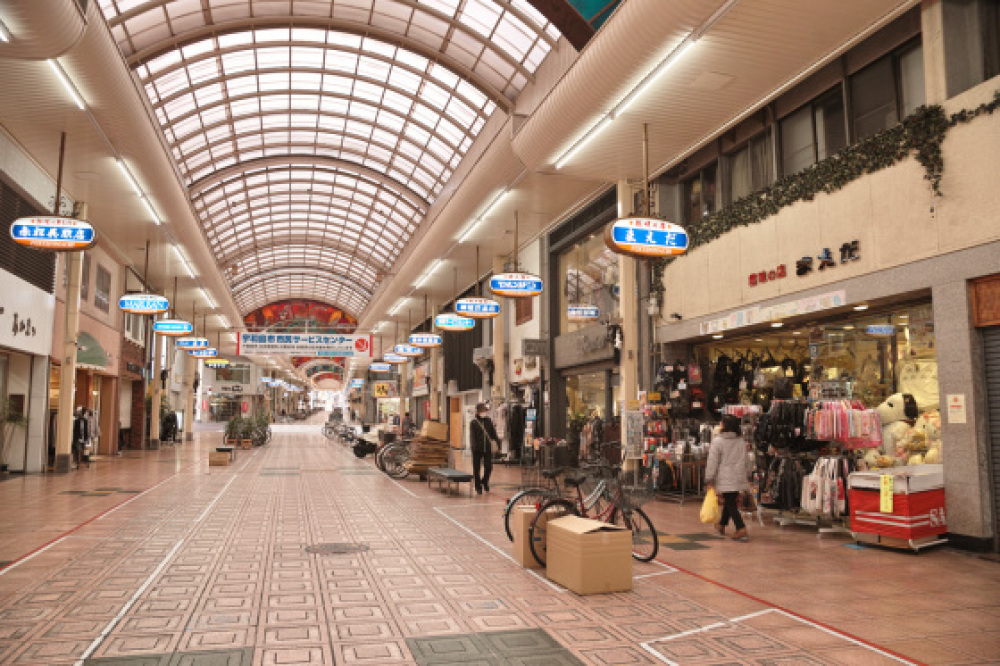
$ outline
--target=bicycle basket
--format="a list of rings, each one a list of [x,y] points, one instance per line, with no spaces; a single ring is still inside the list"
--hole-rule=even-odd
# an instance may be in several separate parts
[[[622,472],[619,476],[618,480],[620,485],[623,502],[628,506],[633,507],[640,507],[653,499],[655,493],[653,485],[652,475],[649,470],[643,468],[637,481],[635,471]]]

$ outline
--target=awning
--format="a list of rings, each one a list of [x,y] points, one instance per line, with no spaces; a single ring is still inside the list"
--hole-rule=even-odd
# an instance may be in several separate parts
[[[104,370],[107,365],[107,354],[98,341],[91,335],[83,331],[79,331],[77,338],[77,367],[81,366],[100,370]]]

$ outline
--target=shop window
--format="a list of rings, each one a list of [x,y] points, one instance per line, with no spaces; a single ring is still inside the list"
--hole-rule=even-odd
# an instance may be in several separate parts
[[[534,298],[519,298],[515,300],[515,325],[519,326],[530,322],[533,317],[533,306]]]
[[[225,368],[220,368],[215,370],[216,378],[219,382],[246,384],[250,384],[250,368],[249,364],[235,363]]]
[[[780,124],[780,132],[782,148],[782,171],[784,175],[794,174],[843,149],[847,144],[844,122],[844,108],[842,91],[838,86],[783,119]]]
[[[767,131],[750,140],[743,148],[727,156],[728,176],[723,182],[724,190],[723,202],[727,205],[764,188],[774,182],[773,153],[770,131]]]
[[[110,294],[112,277],[110,272],[103,266],[98,264],[96,275],[96,283],[94,303],[96,307],[106,313],[110,311]]]
[[[898,122],[897,95],[891,58],[883,58],[852,76],[850,80],[852,99],[852,122],[856,139],[860,140],[893,126]]]
[[[713,163],[683,182],[684,198],[684,222],[690,224],[695,223],[713,214],[718,208],[716,178],[717,164]]]
[[[81,302],[86,302],[89,297],[89,284],[90,272],[91,258],[88,253],[84,253],[82,260],[82,267],[81,290],[80,292]]]
[[[980,2],[980,21],[982,28],[982,36],[984,51],[984,81],[1000,75],[1000,3],[995,0],[988,0]]]
[[[606,246],[601,234],[594,234],[559,255],[558,264],[562,300],[559,304],[560,335],[598,322],[616,320],[619,316],[619,281],[618,256]],[[569,319],[569,306],[589,306],[597,309],[594,317]]]
[[[926,103],[923,48],[919,45],[902,53],[899,58],[900,87],[901,103],[901,117],[905,118],[911,114],[920,106]]]

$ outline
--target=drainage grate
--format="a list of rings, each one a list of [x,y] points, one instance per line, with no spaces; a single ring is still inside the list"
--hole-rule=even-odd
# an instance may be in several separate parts
[[[365,552],[370,550],[369,545],[362,543],[325,543],[305,547],[306,552],[311,554],[328,555],[347,554]]]

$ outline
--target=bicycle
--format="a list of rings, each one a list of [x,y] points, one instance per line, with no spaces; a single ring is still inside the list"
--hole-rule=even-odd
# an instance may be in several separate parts
[[[376,464],[378,468],[392,478],[396,479],[400,479],[404,478],[408,475],[409,471],[405,464],[410,459],[411,453],[409,447],[409,441],[404,440],[384,446],[378,453],[376,459]]]
[[[558,480],[559,476],[565,472],[567,468],[557,468],[552,470],[541,471],[542,476],[553,483],[547,487],[534,487],[520,490],[506,502],[504,513],[504,527],[509,540],[513,542],[513,534],[511,526],[511,517],[516,506],[532,506],[536,508],[550,499],[564,496]],[[593,490],[587,492],[586,506],[590,509],[601,512],[597,505],[606,495],[605,490],[606,482],[602,479]]]
[[[639,507],[631,505],[625,497],[618,479],[620,465],[598,465],[602,472],[608,473],[601,491],[608,501],[607,505],[597,510],[592,514],[580,486],[586,481],[586,476],[566,476],[563,480],[565,485],[576,489],[577,498],[573,500],[562,497],[552,498],[541,505],[532,521],[529,531],[529,545],[532,553],[539,565],[546,566],[545,551],[541,545],[545,540],[547,522],[567,515],[575,515],[625,527],[632,533],[633,541],[632,555],[637,561],[648,562],[654,559],[658,551],[658,535],[649,518]]]

